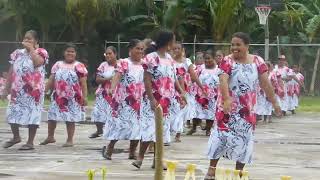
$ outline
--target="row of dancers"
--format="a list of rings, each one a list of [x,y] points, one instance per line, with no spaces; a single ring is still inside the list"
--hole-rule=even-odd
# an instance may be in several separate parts
[[[171,134],[175,133],[175,142],[181,142],[180,137],[185,123],[189,120],[193,120],[193,127],[187,134],[193,134],[196,129],[196,124],[201,120],[206,120],[206,134],[210,136],[208,144],[208,156],[210,160],[210,165],[205,179],[214,179],[215,168],[220,157],[226,157],[237,162],[236,169],[242,170],[245,164],[252,162],[253,142],[253,134],[256,123],[256,114],[270,116],[273,110],[278,116],[281,111],[292,111],[297,106],[299,93],[296,87],[303,85],[303,77],[294,67],[292,71],[285,64],[285,57],[281,55],[279,63],[275,68],[269,63],[265,63],[261,57],[249,54],[250,37],[245,33],[240,32],[234,34],[231,41],[231,54],[226,56],[220,51],[215,52],[209,51],[197,54],[195,65],[186,57],[182,43],[176,42],[174,34],[169,31],[160,31],[154,43],[146,43],[137,39],[131,40],[128,45],[129,57],[117,60],[115,48],[111,46],[106,48],[104,55],[106,60],[97,68],[96,82],[100,85],[96,91],[96,98],[91,117],[98,130],[89,137],[93,138],[102,136],[110,142],[103,150],[103,157],[110,160],[116,142],[120,140],[130,140],[129,159],[135,159],[132,163],[137,169],[141,167],[147,147],[155,140],[155,121],[154,110],[158,105],[162,106],[164,119],[163,124],[164,130],[163,134],[165,143],[171,143]],[[10,94],[10,99],[7,111],[7,119],[13,134],[13,138],[5,143],[3,147],[8,148],[22,141],[18,130],[21,125],[29,127],[29,133],[28,142],[18,149],[23,150],[34,150],[34,139],[41,120],[41,113],[45,92],[52,91],[51,102],[48,111],[48,137],[40,145],[55,143],[55,131],[57,122],[61,121],[66,123],[67,133],[67,139],[63,147],[70,147],[74,144],[73,139],[76,123],[84,120],[83,113],[87,104],[87,80],[88,72],[84,64],[76,60],[77,54],[77,47],[73,44],[66,44],[63,54],[63,58],[52,66],[49,80],[45,83],[45,67],[49,59],[48,52],[44,49],[39,47],[39,38],[35,31],[31,30],[26,32],[22,44],[24,48],[15,50],[10,56],[11,65],[3,95]],[[136,149],[140,141],[140,148],[136,158]]]

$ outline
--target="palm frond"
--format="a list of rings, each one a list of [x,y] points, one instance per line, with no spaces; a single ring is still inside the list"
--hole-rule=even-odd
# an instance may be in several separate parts
[[[131,23],[142,20],[146,20],[148,21],[154,19],[150,16],[146,15],[134,15],[136,16],[131,16],[126,18],[121,22],[126,23]]]
[[[319,32],[320,28],[320,15],[315,15],[313,18],[309,19],[308,23],[307,24],[306,31],[309,35],[310,39],[310,41],[312,41],[316,34]]]

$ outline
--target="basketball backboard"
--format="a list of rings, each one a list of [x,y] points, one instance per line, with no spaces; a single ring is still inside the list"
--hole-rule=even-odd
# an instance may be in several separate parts
[[[255,8],[256,6],[260,6],[264,5],[271,6],[273,11],[279,11],[284,9],[284,5],[283,0],[245,0],[245,6],[249,8]]]

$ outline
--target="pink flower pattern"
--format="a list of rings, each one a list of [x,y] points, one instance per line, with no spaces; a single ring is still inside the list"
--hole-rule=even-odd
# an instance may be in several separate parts
[[[300,96],[300,92],[301,86],[299,83],[295,83],[295,87],[294,85],[295,90],[295,94],[299,97]],[[300,83],[303,84],[304,80],[304,77],[301,73],[297,73],[296,76]]]
[[[54,77],[54,87],[50,105],[48,113],[48,119],[51,120],[63,121],[74,122],[78,122],[84,119],[83,118],[82,115],[84,111],[84,99],[80,82],[80,78],[86,77],[88,73],[86,67],[81,63],[77,61],[71,64],[68,64],[63,61],[58,61],[52,66],[51,73]]]
[[[157,52],[153,52],[145,56],[143,62],[143,66],[145,71],[151,74],[152,78],[152,92],[155,98],[161,106],[163,110],[164,118],[163,127],[164,125],[164,142],[170,142],[170,122],[176,118],[177,111],[180,109],[178,101],[176,96],[176,92],[174,84],[177,78],[176,75],[176,69],[174,61],[170,55],[166,54],[164,58],[160,58]],[[155,130],[154,113],[151,108],[149,100],[145,92],[143,97],[142,106],[142,115],[141,119],[142,135],[142,141],[155,141]]]
[[[44,92],[45,84],[44,86],[45,68],[45,64],[47,64],[49,56],[46,50],[42,48],[39,48],[34,51],[42,57],[44,61],[43,65],[36,67],[34,66],[30,55],[26,49],[18,49],[13,52],[10,56],[11,59],[10,62],[12,64],[13,70],[10,79],[12,83],[10,92],[11,96],[10,106],[8,108],[7,118],[9,122],[18,123],[26,125],[27,124],[39,124],[41,117],[41,110],[43,102]]]
[[[229,86],[230,90],[229,92],[232,99],[232,107],[231,114],[239,114],[242,119],[243,119],[254,127],[255,127],[256,121],[255,115],[254,111],[256,103],[256,97],[258,85],[257,80],[258,82],[258,74],[262,74],[268,71],[268,68],[261,57],[255,56],[253,64],[239,64],[234,61],[230,56],[226,56],[219,66],[223,73],[229,74],[230,82]],[[221,122],[225,123],[229,121],[229,119],[227,119],[222,115],[217,116],[223,119],[217,119],[220,130],[226,131],[230,130],[224,124],[223,127]],[[217,113],[221,115],[222,107],[222,97],[219,97],[218,102],[218,106]],[[241,79],[245,77],[247,79]]]
[[[4,89],[5,91],[7,79],[0,77],[0,95],[3,95],[4,93]]]
[[[96,98],[93,110],[91,115],[93,123],[94,122],[111,123],[113,119],[112,117],[116,116],[116,111],[113,111],[113,109],[118,109],[119,105],[119,104],[112,96],[108,94],[108,90],[110,89],[111,85],[111,80],[107,80],[104,84],[100,84],[96,91]],[[96,75],[103,78],[107,78],[109,79],[113,77],[114,75],[115,67],[108,64],[108,62],[102,62],[98,68],[97,67],[97,71]]]
[[[210,136],[208,148],[208,158],[213,159],[220,159],[222,156],[237,162],[246,163],[250,163],[252,160],[254,137],[253,133],[256,125],[255,109],[257,98],[257,90],[259,83],[258,76],[267,72],[268,68],[261,57],[255,56],[252,64],[243,64],[237,63],[230,55],[225,57],[219,66],[221,73],[229,75],[229,93],[231,97],[232,104],[231,105],[231,112],[227,113],[223,112],[223,102],[221,94],[219,95],[217,104],[216,119],[216,125]]]
[[[107,97],[107,100],[111,107],[112,117],[109,122],[105,124],[104,133],[104,137],[108,140],[140,140],[141,138],[140,121],[141,103],[144,90],[143,75],[144,71],[141,63],[132,61],[131,58],[119,59],[114,72],[121,74],[121,79],[112,97]]]
[[[197,102],[196,107],[197,113],[197,117],[201,119],[207,119],[214,120],[215,118],[214,114],[216,109],[216,104],[218,95],[219,87],[219,79],[218,75],[220,69],[217,68],[213,69],[203,69],[203,70],[199,72],[199,79],[204,89],[205,93],[204,93],[202,89],[197,86],[195,98]]]

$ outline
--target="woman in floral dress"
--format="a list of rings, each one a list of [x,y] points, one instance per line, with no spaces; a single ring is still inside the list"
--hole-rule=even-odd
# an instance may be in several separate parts
[[[180,96],[185,102],[184,93],[186,93],[182,90],[176,77],[176,70],[174,61],[168,53],[174,43],[175,38],[173,32],[160,31],[156,40],[157,51],[146,55],[143,61],[144,75],[144,82],[146,91],[143,97],[141,111],[141,139],[139,155],[137,160],[131,164],[140,169],[146,151],[150,143],[155,140],[155,118],[154,111],[157,106],[162,105],[164,119],[163,124],[164,142],[170,142],[170,123],[176,116],[177,111],[181,108],[177,98],[175,87],[180,92]]]
[[[53,66],[51,70],[51,74],[49,78],[48,82],[46,86],[46,90],[52,89],[53,91],[51,98],[51,103],[48,112],[48,137],[40,144],[45,145],[49,143],[53,143],[56,141],[54,137],[57,121],[66,123],[67,133],[67,139],[65,144],[63,144],[63,147],[69,147],[73,146],[73,139],[75,128],[75,123],[84,120],[84,107],[87,103],[87,76],[88,72],[84,65],[76,60],[76,46],[72,44],[67,44],[64,50],[64,60],[56,62]]]
[[[6,96],[5,92],[6,88],[7,84],[6,86],[8,76],[7,72],[2,72],[0,79],[0,99],[4,100],[6,97],[4,96]]]
[[[211,134],[208,144],[208,157],[210,160],[210,165],[205,180],[215,179],[215,169],[220,158],[225,157],[236,162],[236,170],[243,170],[246,163],[251,163],[253,150],[254,138],[254,131],[256,123],[255,112],[256,98],[257,88],[260,82],[261,88],[265,91],[267,96],[273,104],[276,114],[280,114],[280,108],[274,95],[273,89],[268,79],[268,68],[261,57],[249,54],[248,52],[250,41],[249,35],[241,32],[233,34],[231,44],[231,55],[226,56],[219,66],[221,72],[219,76],[220,84],[221,96],[218,97],[215,127]]]
[[[136,39],[132,39],[128,45],[130,57],[123,59],[119,60],[116,67],[114,76],[112,80],[111,88],[109,90],[109,95],[113,95],[113,99],[111,101],[112,112],[113,120],[105,124],[104,133],[104,138],[110,141],[109,145],[103,148],[103,155],[106,159],[110,159],[114,148],[115,143],[119,140],[130,140],[130,146],[129,159],[134,159],[136,158],[135,154],[136,148],[141,138],[140,117],[141,116],[140,111],[142,96],[144,91],[143,76],[144,71],[141,62],[143,55],[144,46],[142,41]]]
[[[108,91],[110,89],[111,85],[111,81],[115,73],[114,72],[117,62],[116,56],[117,52],[115,48],[116,47],[111,46],[107,47],[104,54],[105,58],[105,62],[101,63],[97,70],[96,79],[96,83],[100,85],[96,91],[96,99],[94,107],[92,113],[91,117],[93,122],[96,124],[97,130],[96,132],[90,135],[90,138],[95,138],[101,136],[103,133],[103,128],[104,124],[109,122],[112,121],[112,110],[110,105],[112,101],[112,96],[109,96]]]
[[[225,55],[224,54],[222,50],[217,50],[215,54],[215,60],[218,65],[221,63]]]
[[[198,88],[195,97],[196,102],[195,107],[197,111],[196,117],[201,120],[204,119],[206,120],[206,135],[209,136],[210,134],[210,130],[212,127],[215,117],[216,103],[218,95],[219,77],[218,78],[219,69],[216,65],[216,62],[214,58],[214,53],[211,52],[213,51],[209,51],[204,54],[205,63],[205,68],[200,71],[199,76],[200,82],[202,83],[204,91],[200,88]]]
[[[299,103],[299,99],[301,88],[302,86],[304,89],[304,77],[299,71],[299,67],[296,65],[294,65],[293,68],[292,68],[295,74],[294,79],[294,90],[293,103],[296,109],[298,107]]]
[[[180,134],[182,133],[183,129],[183,125],[185,121],[195,118],[196,115],[195,102],[196,104],[194,94],[192,94],[192,82],[195,82],[200,89],[203,89],[201,82],[199,81],[198,77],[195,72],[195,68],[190,59],[183,56],[184,48],[182,44],[183,43],[178,42],[174,43],[173,52],[175,62],[177,77],[183,90],[186,92],[187,104],[184,108],[179,111],[176,118],[172,121],[172,131],[177,133],[175,138],[176,142],[180,142]]]
[[[289,104],[288,87],[288,83],[291,79],[290,75],[289,77],[290,71],[289,73],[290,69],[285,65],[287,64],[286,57],[283,55],[282,54],[279,58],[279,62],[277,66],[275,67],[275,71],[276,71],[280,74],[284,84],[284,94],[283,98],[280,99],[281,103],[280,104],[283,116],[284,115],[286,115],[286,110],[287,112],[289,108]]]
[[[24,48],[15,50],[10,57],[11,69],[10,67],[8,78],[6,91],[10,93],[11,97],[7,112],[7,120],[11,127],[14,138],[4,143],[4,148],[8,148],[22,141],[21,140],[19,132],[19,126],[27,126],[29,129],[29,137],[27,143],[20,148],[20,150],[29,150],[34,149],[33,143],[36,132],[41,120],[41,111],[43,106],[45,85],[44,86],[45,72],[45,65],[48,60],[48,54],[46,50],[42,48],[39,48],[39,39],[37,33],[32,30],[26,32],[22,44]]]
[[[271,122],[272,113],[273,107],[272,109],[272,104],[267,97],[265,92],[258,86],[257,93],[257,99],[256,110],[256,114],[262,117],[264,122]],[[270,62],[266,62],[266,63],[268,67],[268,78],[271,84],[274,88],[275,90],[276,88],[280,89],[279,87],[277,78],[278,78],[275,73],[274,73],[272,64]],[[275,94],[278,104],[279,102],[277,98],[276,89],[275,92]]]

